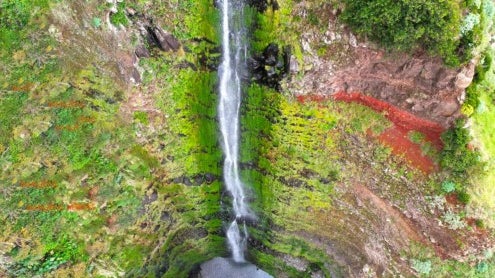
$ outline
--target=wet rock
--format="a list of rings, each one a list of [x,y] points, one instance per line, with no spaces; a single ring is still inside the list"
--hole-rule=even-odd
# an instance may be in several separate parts
[[[229,278],[233,277],[242,278],[272,278],[269,274],[250,263],[235,263],[230,259],[217,257],[200,265],[200,273],[196,276],[191,276],[198,278]]]
[[[288,45],[284,47],[281,54],[277,44],[271,43],[263,51],[261,55],[255,55],[249,58],[247,62],[249,72],[253,81],[260,84],[279,90],[281,89],[280,84],[281,79],[288,75],[291,65],[291,49]]]
[[[264,49],[263,54],[264,64],[271,66],[275,66],[277,64],[279,53],[279,48],[277,44],[271,43]]]

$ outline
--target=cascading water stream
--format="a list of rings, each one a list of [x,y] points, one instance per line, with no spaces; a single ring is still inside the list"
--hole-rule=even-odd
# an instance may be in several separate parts
[[[230,224],[227,231],[227,237],[232,253],[233,261],[240,262],[245,262],[244,255],[247,245],[247,240],[248,236],[245,219],[255,217],[251,212],[247,203],[243,184],[240,179],[238,164],[240,131],[239,133],[239,115],[241,99],[241,76],[245,69],[247,48],[245,36],[245,30],[242,13],[243,7],[243,0],[218,0],[221,2],[222,20],[222,41],[223,53],[222,62],[219,69],[220,85],[220,97],[218,109],[219,118],[222,140],[222,145],[225,157],[223,168],[223,176],[226,187],[232,196],[233,211],[235,215],[234,219]]]

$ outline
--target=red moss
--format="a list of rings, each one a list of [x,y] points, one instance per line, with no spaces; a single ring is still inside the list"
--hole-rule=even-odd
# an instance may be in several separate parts
[[[383,144],[388,146],[392,148],[392,153],[399,156],[403,156],[407,161],[410,165],[428,174],[438,169],[437,165],[428,157],[422,154],[422,151],[420,145],[413,143],[408,137],[408,132],[397,126],[395,126],[386,130],[377,137]]]
[[[311,101],[316,102],[320,102],[328,100],[331,96],[334,100],[348,102],[355,102],[364,105],[384,114],[386,118],[395,125],[378,136],[379,140],[386,145],[391,147],[394,154],[399,155],[403,155],[411,166],[415,167],[427,173],[437,170],[438,166],[428,157],[423,154],[420,145],[412,142],[408,137],[408,133],[412,131],[418,131],[425,135],[425,139],[439,150],[443,148],[443,143],[441,140],[441,135],[445,129],[438,123],[421,118],[413,114],[403,110],[391,104],[357,92],[351,93],[339,92],[332,95],[304,95],[297,96],[297,101],[303,103]]]
[[[418,131],[422,133],[426,136],[426,139],[439,149],[443,148],[443,144],[440,137],[444,130],[444,129],[440,124],[424,119],[402,110],[386,102],[358,93],[350,93],[340,92],[332,95],[335,100],[350,102],[356,102],[369,107],[379,112],[384,112],[385,116],[398,127],[407,133],[410,131]]]

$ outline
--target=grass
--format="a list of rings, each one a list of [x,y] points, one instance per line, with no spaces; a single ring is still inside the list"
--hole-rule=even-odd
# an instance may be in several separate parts
[[[471,181],[472,185],[468,192],[472,195],[472,203],[471,208],[476,216],[484,219],[489,227],[495,227],[495,205],[493,201],[495,197],[495,139],[493,136],[493,121],[495,121],[495,106],[493,103],[493,94],[486,92],[480,95],[481,107],[478,112],[473,115],[473,133],[475,138],[475,142],[479,144],[483,159],[486,161],[485,172],[481,177],[474,177]]]
[[[126,16],[125,11],[126,7],[126,3],[124,2],[118,2],[116,6],[117,12],[111,14],[110,17],[110,22],[114,25],[118,27],[121,25],[124,26],[124,27],[129,25],[129,22]]]

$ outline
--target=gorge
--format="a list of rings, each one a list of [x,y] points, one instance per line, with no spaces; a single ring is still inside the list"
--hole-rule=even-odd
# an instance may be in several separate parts
[[[0,4],[0,206],[0,277],[85,277],[167,278],[288,277],[292,278],[351,277],[495,277],[494,194],[495,174],[493,127],[495,120],[494,1],[441,0],[407,1],[372,0],[114,0],[2,0]]]

